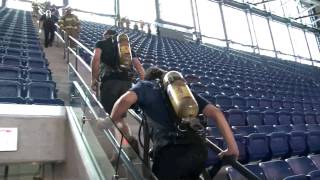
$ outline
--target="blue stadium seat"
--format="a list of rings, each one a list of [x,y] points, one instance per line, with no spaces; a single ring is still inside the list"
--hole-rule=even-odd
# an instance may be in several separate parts
[[[274,126],[277,132],[281,132],[288,133],[292,131],[292,126],[290,125],[276,125]]]
[[[312,160],[312,162],[316,165],[317,169],[320,169],[320,154],[314,154],[312,155],[308,155],[308,158]]]
[[[310,131],[320,131],[320,125],[318,124],[307,124],[306,126],[309,132]]]
[[[316,171],[309,172],[307,176],[309,177],[309,180],[319,180],[320,178],[320,171],[318,170],[314,170]]]
[[[28,103],[39,104],[45,104],[60,105],[64,105],[64,103],[62,100],[58,99],[56,99],[55,85],[51,83],[36,82],[32,82],[26,85],[26,96]]]
[[[46,62],[41,60],[30,59],[26,61],[26,66],[30,68],[42,68],[46,69],[47,68],[47,64]]]
[[[289,112],[285,111],[279,111],[278,116],[278,121],[280,125],[287,125],[292,124],[291,119],[291,114]]]
[[[292,112],[292,123],[295,124],[305,124],[304,118],[304,114],[300,112],[294,111],[296,112]]]
[[[223,95],[216,95],[215,98],[215,102],[217,107],[221,108],[223,110],[227,110],[232,108],[232,101],[230,97]]]
[[[261,125],[263,124],[262,113],[261,115],[260,111],[256,110],[248,110],[246,113],[246,115],[247,125],[252,126],[257,125]]]
[[[274,126],[272,125],[257,125],[259,126],[255,126],[256,131],[259,133],[263,133],[268,134],[274,132],[276,132],[276,130]]]
[[[306,133],[307,137],[307,142],[308,148],[310,153],[320,153],[320,131],[310,131]]]
[[[262,168],[262,169],[267,180],[281,180],[285,178],[290,176],[294,176],[294,174],[290,166],[285,161],[277,160],[273,160],[275,161],[263,162],[258,165]]]
[[[270,153],[268,143],[268,138],[265,134],[259,133],[252,133],[254,134],[249,134],[247,140],[247,147],[249,159],[249,161],[254,161],[263,160],[261,161],[268,160],[270,157]]]
[[[23,52],[19,49],[11,48],[7,48],[6,53],[7,55],[14,56],[22,56]]]
[[[297,175],[295,175],[284,178],[283,180],[309,180],[308,176],[301,174]]]
[[[311,112],[306,112],[304,115],[305,122],[308,124],[317,124],[316,118],[316,114]]]
[[[256,133],[256,129],[252,126],[232,126],[232,131],[233,129],[234,134],[240,134],[244,136],[246,136],[253,133]]]
[[[15,103],[24,104],[25,102],[24,98],[22,97],[23,87],[20,82],[7,80],[0,80],[0,102],[3,103]]]
[[[278,115],[275,111],[271,110],[267,110],[263,112],[263,120],[265,125],[277,125],[278,123]]]
[[[259,107],[267,109],[268,108],[272,108],[272,100],[267,98],[260,98],[259,103]]]
[[[303,104],[301,101],[294,101],[293,104],[294,109],[297,111],[302,111],[304,109]]]
[[[26,73],[26,78],[33,81],[49,81],[53,80],[51,78],[51,72],[47,69],[29,69]]]
[[[269,139],[270,146],[269,146],[271,151],[272,157],[273,158],[283,158],[287,157],[290,151],[289,145],[288,142],[288,136],[286,133],[280,132],[273,132],[268,135]]]
[[[7,56],[3,56],[2,61],[3,64],[9,66],[15,66],[19,67],[23,66],[23,59],[20,57],[16,56],[12,56],[6,55]]]
[[[233,96],[231,97],[232,99],[232,106],[239,109],[244,110],[246,109],[246,101],[243,97],[237,96]]]
[[[245,113],[241,110],[236,109],[232,109],[227,111],[226,110],[227,119],[228,121],[230,126],[245,126],[246,124],[245,117]]]
[[[275,99],[273,100],[272,101],[272,109],[273,109],[277,110],[282,108],[282,101],[280,100]]]
[[[292,131],[300,131],[304,132],[308,130],[305,124],[295,124],[291,125],[292,129]]]
[[[309,173],[310,172],[318,170],[320,172],[312,161],[312,160],[306,157],[291,157],[293,158],[286,159],[287,164],[288,163],[295,174],[305,174],[305,175]]]
[[[247,99],[246,97],[246,106],[251,108],[255,108],[259,107],[259,100],[256,98],[252,97],[248,97]]]
[[[309,111],[313,110],[313,108],[312,103],[305,103],[304,101],[303,106],[303,107],[305,111]]]
[[[19,80],[21,79],[23,75],[22,71],[19,67],[7,66],[0,66],[0,79],[4,79]]]
[[[283,106],[283,109],[286,109],[291,110],[293,107],[293,102],[289,101],[284,101],[282,102]]]
[[[232,96],[235,95],[234,90],[230,87],[226,85],[223,85],[219,87],[221,91],[221,93],[228,96]]]
[[[308,149],[307,147],[306,140],[306,136],[304,132],[296,131],[294,131],[289,133],[289,140],[290,152],[291,156],[301,155],[305,155],[306,154]]]
[[[258,164],[248,164],[244,166],[247,168],[256,175],[262,180],[266,180],[266,178],[262,169],[261,168]],[[243,176],[236,170],[231,167],[228,167],[227,170],[227,175],[229,180],[246,180],[248,179]]]

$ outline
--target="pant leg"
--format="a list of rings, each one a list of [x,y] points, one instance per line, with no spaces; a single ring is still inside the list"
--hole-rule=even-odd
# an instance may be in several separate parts
[[[50,37],[49,44],[53,45],[51,44],[53,43],[55,36],[55,30],[53,27],[50,31]]]
[[[45,39],[44,43],[45,47],[48,47],[49,43],[49,35],[50,31],[46,28],[44,28],[44,35]]]
[[[170,146],[163,147],[155,157],[153,166],[152,170],[159,180],[198,180],[201,173],[204,168],[204,164],[206,157],[206,150],[196,145],[168,145]]]
[[[100,88],[100,100],[106,112],[110,114],[114,104],[118,98],[130,88],[131,84],[130,82],[117,80],[107,80],[103,82],[102,81]]]

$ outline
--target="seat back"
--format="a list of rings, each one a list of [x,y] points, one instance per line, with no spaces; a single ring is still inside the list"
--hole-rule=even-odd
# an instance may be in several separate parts
[[[246,112],[246,115],[247,125],[251,126],[256,125],[262,125],[263,123],[262,115],[261,115],[260,111],[254,110],[250,110]]]
[[[264,111],[263,114],[263,120],[265,125],[274,125],[278,124],[278,114],[275,112],[270,110],[268,111]]]
[[[266,135],[261,133],[254,133],[249,135],[248,134],[247,142],[247,146],[249,158],[250,161],[265,160],[269,159],[270,153],[268,145],[268,139]]]
[[[271,152],[273,158],[277,158],[281,157],[282,158],[287,157],[290,151],[288,141],[288,136],[286,133],[280,132],[274,132],[269,134],[269,145]]]
[[[299,155],[303,155],[306,154],[307,151],[306,136],[304,133],[305,132],[294,131],[290,133],[289,134],[289,140],[290,152],[291,156]]]
[[[244,126],[246,125],[245,118],[245,113],[241,110],[236,109],[232,109],[227,111],[227,119],[229,123],[230,126]]]
[[[295,175],[294,174],[290,166],[284,161],[278,160],[274,160],[276,161],[263,162],[259,164],[263,171],[266,178],[271,180],[272,179],[279,180],[289,176]]]
[[[307,135],[307,143],[309,150],[310,153],[320,153],[320,131],[310,131],[306,133]]]
[[[314,163],[313,164],[312,160],[306,157],[294,157],[292,158],[286,159],[287,164],[288,163],[295,174],[307,174],[312,171],[317,170],[318,170]]]

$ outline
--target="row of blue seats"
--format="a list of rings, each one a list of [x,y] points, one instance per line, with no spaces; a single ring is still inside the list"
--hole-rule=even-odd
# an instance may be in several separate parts
[[[58,99],[57,98],[56,86],[54,82],[32,82],[25,84],[22,83],[17,81],[5,80],[0,80],[0,102],[3,103],[16,103],[23,104],[27,103],[36,104],[55,104],[62,105],[64,104],[62,100]]]
[[[1,57],[1,53],[0,55],[0,64],[3,66],[13,66],[20,67],[25,69],[32,68],[46,68],[48,67],[48,63],[46,59],[42,58],[38,58],[24,57],[19,56],[5,55]]]
[[[267,89],[255,88],[248,87],[244,88],[236,86],[237,87],[231,87],[227,84],[225,84],[218,86],[214,84],[205,85],[199,82],[196,82],[198,78],[194,78],[190,76],[185,76],[186,81],[189,83],[191,88],[197,93],[206,93],[206,92],[212,95],[216,95],[220,94],[230,96],[237,95],[243,97],[251,97],[262,98],[264,97],[272,99],[275,98],[280,99],[284,99],[292,101],[295,98],[299,98],[299,96],[319,96],[320,98],[320,93],[315,89],[301,89],[289,90],[283,91],[275,87],[271,89]]]
[[[300,124],[315,124],[320,123],[320,111],[308,111],[304,112],[300,111],[294,111],[292,112],[284,110],[279,111],[269,110],[268,110],[261,112],[258,110],[250,110],[244,111],[237,109],[233,109],[229,110],[224,112],[224,113],[228,122],[230,126],[243,126],[266,125],[277,125]]]
[[[9,48],[4,47],[0,48],[0,54],[14,56],[19,56],[23,58],[23,57],[28,58],[28,57],[31,58],[44,59],[45,54],[44,53],[41,49],[36,50],[32,50],[17,48]]]
[[[288,133],[282,132],[283,131],[268,133],[270,134],[260,133],[252,133],[248,135],[235,134],[234,137],[238,146],[239,152],[239,156],[238,160],[242,163],[254,162],[259,161],[267,161],[278,158],[282,158],[282,159],[295,156],[301,156],[311,154],[316,154],[320,153],[320,131],[318,130],[304,132],[302,131],[292,131]],[[220,138],[208,136],[208,138],[222,148],[226,148],[226,143]],[[212,150],[209,150],[209,156],[207,165],[214,164],[217,162],[218,158]]]
[[[39,45],[37,45],[22,43],[8,42],[0,41],[0,48],[5,50],[8,49],[19,49],[23,51],[42,51],[42,47]]]
[[[316,180],[320,179],[320,155],[309,155],[311,156],[295,157],[290,158],[283,160],[275,160],[267,162],[263,162],[258,164],[249,164],[244,166],[250,170],[262,180],[269,180],[273,179],[278,180]],[[229,180],[248,180],[243,176],[236,170],[231,167],[227,167],[227,176]]]
[[[320,98],[316,97],[315,99],[317,99],[317,100],[309,101],[309,97],[308,100],[302,101],[304,99],[293,101],[278,99],[265,98],[245,97],[237,96],[239,95],[228,97],[230,96],[222,95],[218,95],[212,96],[207,94],[201,93],[201,97],[202,96],[206,99],[214,104],[222,110],[226,111],[227,110],[232,109],[249,110],[247,109],[265,110],[270,109],[279,110],[283,109],[288,110],[311,111],[316,110],[320,110],[320,104],[318,100]]]
[[[51,72],[49,69],[42,68],[38,68],[24,69],[19,67],[9,66],[1,66],[0,64],[0,79],[14,80],[18,80],[22,81],[25,80],[26,82],[31,81],[52,81]]]

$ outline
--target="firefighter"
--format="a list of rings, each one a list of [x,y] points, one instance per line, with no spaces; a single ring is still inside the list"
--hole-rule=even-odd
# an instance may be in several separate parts
[[[72,9],[69,7],[65,9],[65,13],[61,18],[59,21],[59,25],[61,28],[63,30],[69,35],[76,39],[80,38],[79,37],[80,29],[80,22],[77,16],[73,14],[72,13]],[[70,47],[75,47],[75,42],[71,40],[70,41]]]

